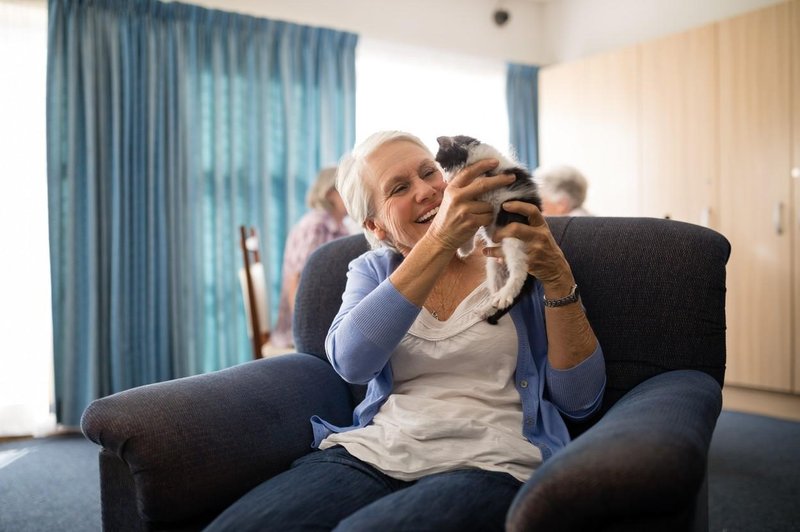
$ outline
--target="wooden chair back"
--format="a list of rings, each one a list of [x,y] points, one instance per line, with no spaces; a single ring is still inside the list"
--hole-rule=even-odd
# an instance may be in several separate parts
[[[248,336],[251,340],[253,357],[255,359],[262,358],[262,348],[270,340],[270,324],[264,271],[260,256],[258,235],[254,227],[240,226],[240,243],[243,259],[243,266],[239,272],[239,277],[242,288],[247,324]]]

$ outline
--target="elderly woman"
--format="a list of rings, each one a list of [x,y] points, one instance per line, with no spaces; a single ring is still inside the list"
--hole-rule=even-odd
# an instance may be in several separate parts
[[[581,172],[575,168],[567,165],[555,165],[553,166],[537,168],[534,173],[534,179],[539,183],[542,200],[543,212],[549,216],[591,216],[590,212],[586,210],[583,206],[587,194],[588,182]]]
[[[527,242],[529,273],[537,278],[532,291],[493,326],[473,312],[487,296],[484,261],[497,259],[498,248],[483,248],[460,260],[455,251],[492,217],[492,206],[476,200],[484,191],[511,183],[514,176],[481,177],[499,163],[489,159],[465,168],[447,184],[429,149],[416,137],[398,131],[373,134],[342,161],[336,183],[351,216],[362,223],[373,250],[352,261],[342,305],[327,336],[326,349],[335,370],[348,382],[368,384],[365,400],[355,408],[352,426],[340,427],[312,417],[316,450],[297,460],[287,471],[261,484],[221,515],[210,528],[236,530],[503,530],[506,512],[520,487],[536,468],[570,441],[563,417],[579,420],[592,414],[600,405],[605,383],[604,357],[580,304],[572,272],[537,208],[527,203],[509,202],[504,209],[527,216],[531,225],[511,224],[497,232],[497,240],[511,235]]]
[[[302,271],[311,253],[323,244],[337,238],[349,235],[346,220],[347,212],[340,196],[335,187],[336,167],[329,167],[321,169],[307,196],[307,203],[311,210],[302,217],[290,232],[286,240],[282,273],[282,283],[278,319],[270,340],[270,346],[274,348],[284,348],[293,346],[293,318],[295,298]]]

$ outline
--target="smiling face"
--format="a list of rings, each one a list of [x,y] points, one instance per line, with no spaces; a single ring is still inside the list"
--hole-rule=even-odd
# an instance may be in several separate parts
[[[441,203],[445,184],[441,171],[428,151],[410,141],[398,140],[388,142],[374,151],[366,160],[369,170],[366,176],[366,183],[370,188],[376,214],[374,218],[370,218],[365,221],[365,225],[379,240],[389,240],[404,256],[417,243],[427,231]]]

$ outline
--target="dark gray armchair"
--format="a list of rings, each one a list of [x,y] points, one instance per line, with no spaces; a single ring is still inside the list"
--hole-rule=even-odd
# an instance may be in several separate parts
[[[509,530],[707,530],[706,462],[711,436],[721,408],[721,390],[725,367],[725,266],[731,249],[726,239],[712,230],[669,220],[624,218],[549,218],[548,223],[572,266],[589,317],[606,356],[608,380],[602,411],[586,423],[569,426],[576,439],[538,469],[520,491],[508,513]],[[103,522],[105,530],[197,530],[252,487],[288,467],[294,459],[310,451],[312,436],[309,418],[314,414],[345,425],[364,390],[347,384],[336,375],[324,356],[323,339],[339,304],[348,262],[368,247],[360,235],[326,244],[311,257],[300,284],[294,324],[298,353],[256,361],[213,373],[141,387],[94,401],[85,411],[81,425],[86,436],[99,445]]]

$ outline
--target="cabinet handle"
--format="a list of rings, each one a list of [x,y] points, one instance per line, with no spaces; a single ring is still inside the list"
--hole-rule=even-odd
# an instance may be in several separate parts
[[[778,201],[776,204],[773,213],[773,222],[775,229],[777,235],[783,235],[783,202]]]

